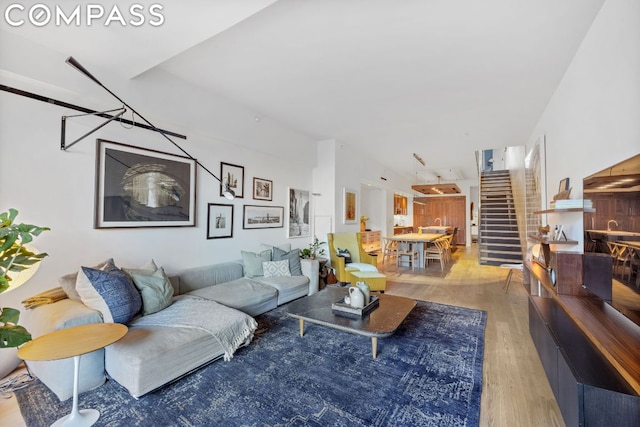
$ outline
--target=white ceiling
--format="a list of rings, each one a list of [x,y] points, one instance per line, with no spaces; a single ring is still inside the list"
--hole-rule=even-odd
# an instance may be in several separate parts
[[[165,21],[160,27],[87,26],[59,28],[44,35],[42,28],[24,26],[8,30],[57,49],[66,45],[74,47],[70,54],[82,60],[83,65],[96,64],[132,79],[157,66],[179,78],[243,105],[261,116],[269,117],[320,140],[332,138],[361,150],[391,170],[422,182],[453,171],[463,180],[475,177],[475,150],[527,144],[535,125],[568,66],[604,0],[215,0],[187,0],[180,2],[162,2]],[[77,5],[78,1],[62,0],[55,3],[63,7]],[[427,163],[422,167],[411,154],[418,153]]]

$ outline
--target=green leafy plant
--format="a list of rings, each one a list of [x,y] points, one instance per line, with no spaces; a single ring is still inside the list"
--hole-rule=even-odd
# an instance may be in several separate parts
[[[9,211],[0,213],[0,294],[10,288],[11,280],[9,272],[19,273],[32,267],[48,255],[44,253],[36,254],[25,246],[44,231],[50,230],[46,227],[41,227],[29,224],[14,223],[19,211],[10,208]],[[27,330],[18,324],[20,314],[19,310],[3,306],[0,310],[0,348],[16,347],[30,340],[31,336]]]
[[[318,236],[314,236],[314,241],[309,245],[310,255],[311,258],[316,258],[317,256],[324,255],[326,251],[322,247],[322,245],[326,244],[326,242],[322,242],[316,237]]]
[[[299,252],[301,258],[307,259],[311,257],[311,249],[307,248],[302,248],[304,249],[300,249]]]

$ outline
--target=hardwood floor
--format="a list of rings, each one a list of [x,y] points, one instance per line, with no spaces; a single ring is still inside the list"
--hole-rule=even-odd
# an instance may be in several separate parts
[[[497,267],[479,266],[477,260],[477,249],[475,244],[470,248],[459,247],[454,253],[454,261],[442,273],[438,263],[432,263],[428,268],[411,272],[411,268],[396,268],[392,261],[378,267],[388,276],[387,293],[447,304],[484,310],[488,313],[485,337],[484,371],[480,426],[513,427],[560,427],[565,425],[528,331],[528,317],[527,294],[522,285],[521,273],[515,273],[507,295],[502,288],[508,271]],[[0,426],[25,426],[14,398],[6,400],[0,399]]]

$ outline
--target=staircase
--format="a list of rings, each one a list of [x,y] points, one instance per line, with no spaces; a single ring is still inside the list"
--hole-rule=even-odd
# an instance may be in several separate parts
[[[500,171],[482,172],[480,194],[480,214],[479,237],[478,243],[479,247],[479,264],[484,265],[499,265],[505,263],[521,263],[523,256],[517,221],[516,212],[509,171]]]

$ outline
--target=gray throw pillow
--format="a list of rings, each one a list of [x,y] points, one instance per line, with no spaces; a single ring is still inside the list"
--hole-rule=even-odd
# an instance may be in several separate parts
[[[263,271],[262,262],[271,261],[271,250],[264,250],[264,251],[257,253],[241,251],[245,273],[245,277],[251,278],[255,277],[259,277],[263,276]]]
[[[150,274],[145,274],[131,273],[136,288],[141,292],[143,311],[143,315],[148,315],[159,311],[169,306],[174,293],[173,288],[163,269],[159,268],[154,272]]]
[[[273,261],[288,260],[289,262],[289,269],[292,276],[301,276],[302,274],[300,258],[298,249],[296,249],[286,252],[276,247],[273,247]]]

